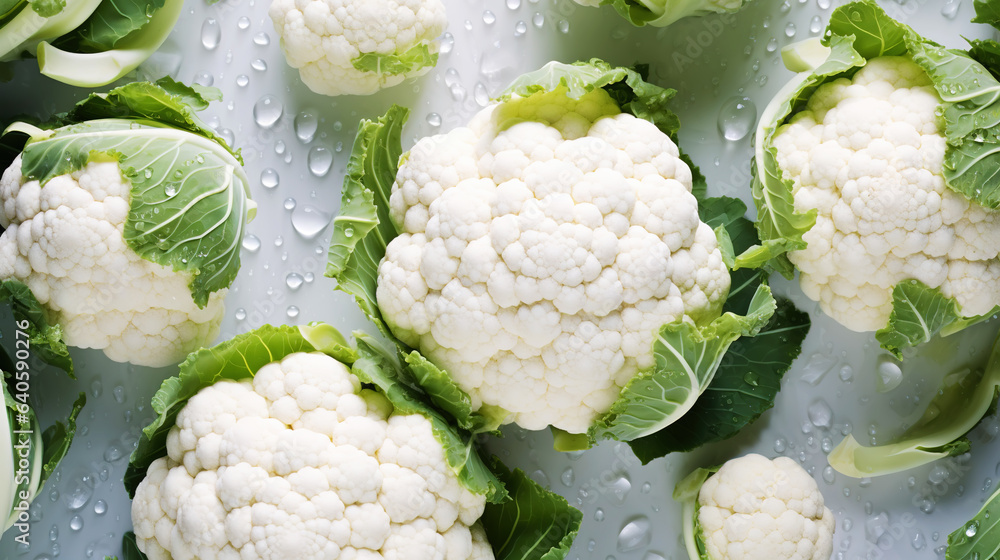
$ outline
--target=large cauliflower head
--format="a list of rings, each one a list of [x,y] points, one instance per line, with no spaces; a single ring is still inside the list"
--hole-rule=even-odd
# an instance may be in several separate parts
[[[677,146],[651,123],[621,112],[607,93],[599,89],[575,101],[562,89],[491,106],[478,114],[467,127],[421,140],[401,162],[390,200],[391,212],[402,233],[390,243],[378,273],[377,303],[395,335],[447,370],[460,387],[471,395],[475,406],[490,405],[509,412],[507,419],[531,430],[551,425],[573,433],[583,433],[615,400],[621,389],[639,370],[653,365],[652,343],[658,327],[678,320],[705,322],[718,316],[731,282],[712,229],[700,221],[689,167],[680,159]]]
[[[222,381],[202,389],[181,410],[167,437],[167,456],[154,461],[136,491],[132,514],[138,546],[152,560],[238,559],[289,560],[458,560],[493,559],[493,553],[477,521],[485,509],[485,497],[466,490],[448,464],[427,417],[395,414],[392,405],[379,393],[362,388],[358,379],[341,363],[322,353],[296,353],[261,368],[251,381]]]
[[[445,8],[440,0],[273,0],[269,14],[280,37],[282,49],[290,66],[299,69],[302,81],[314,92],[326,95],[366,95],[387,87],[395,86],[407,79],[425,74],[433,65],[429,59],[439,51],[437,40],[447,26]],[[377,55],[382,60],[372,68],[359,69],[355,63],[364,55]]]
[[[708,558],[719,560],[829,560],[833,549],[832,539],[836,523],[833,514],[824,504],[824,499],[815,481],[792,459],[781,457],[771,460],[755,453],[726,462],[699,490],[697,517]]]
[[[50,320],[61,325],[66,343],[76,347],[101,349],[113,360],[154,367],[176,364],[189,353],[217,337],[224,312],[225,289],[212,294],[205,308],[198,308],[190,294],[191,272],[178,271],[143,259],[127,246],[122,234],[130,210],[131,188],[115,161],[92,162],[76,172],[52,178],[43,186],[36,180],[26,181],[22,175],[20,155],[0,178],[0,223],[6,229],[0,237],[0,278],[19,280],[28,286],[36,298],[48,311]]]
[[[841,78],[818,87],[807,106],[778,131],[773,141],[784,178],[793,182],[794,209],[801,214],[816,209],[816,223],[803,237],[809,246],[788,256],[799,270],[802,290],[838,322],[855,331],[871,331],[886,326],[892,309],[892,289],[900,282],[916,279],[957,300],[966,317],[986,313],[1000,303],[1000,212],[985,209],[948,188],[942,175],[946,144],[937,110],[942,102],[925,71],[907,57],[883,57],[870,60],[853,78]]]

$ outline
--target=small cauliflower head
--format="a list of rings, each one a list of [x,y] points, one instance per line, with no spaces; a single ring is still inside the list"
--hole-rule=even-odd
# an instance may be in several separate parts
[[[66,343],[76,347],[101,349],[111,360],[158,368],[180,362],[188,353],[209,343],[217,336],[224,313],[225,289],[212,293],[205,308],[198,308],[190,293],[191,274],[145,260],[128,247],[122,233],[130,210],[131,186],[115,161],[92,161],[78,171],[52,178],[43,186],[22,176],[20,155],[0,178],[0,224],[6,229],[0,237],[0,278],[24,282],[48,312],[50,322],[61,325]]]
[[[136,490],[132,511],[137,545],[152,560],[335,560],[493,560],[493,553],[477,521],[485,509],[485,497],[466,490],[449,466],[425,416],[396,414],[383,395],[364,388],[346,366],[323,353],[296,353],[261,368],[251,380],[220,382],[202,389],[181,410],[167,437],[167,456],[154,461]]]
[[[299,70],[302,81],[314,92],[325,95],[366,95],[401,83],[406,79],[423,75],[433,67],[439,48],[437,41],[447,27],[447,18],[442,0],[272,0],[269,12],[288,64]]]
[[[572,433],[584,433],[615,401],[621,389],[639,370],[653,366],[652,341],[660,326],[677,321],[708,322],[719,314],[731,283],[712,229],[699,220],[697,202],[692,193],[692,175],[671,139],[649,122],[621,112],[609,95],[600,88],[574,101],[561,89],[487,107],[465,127],[420,141],[401,162],[390,200],[391,214],[402,233],[389,244],[378,273],[377,302],[394,335],[446,370],[478,407],[485,405],[506,410],[506,419],[532,430],[551,425]]]
[[[824,499],[815,481],[792,459],[781,457],[771,460],[755,453],[727,461],[716,473],[708,478],[699,491],[697,517],[708,558],[715,560],[828,560],[832,554],[835,519],[832,513],[824,504]]]
[[[964,316],[984,315],[1000,303],[1000,212],[988,210],[948,188],[942,175],[946,143],[936,111],[942,102],[925,71],[905,56],[872,58],[852,79],[842,78],[820,86],[808,101],[807,107],[779,129],[773,141],[784,179],[792,181],[795,212],[816,211],[816,223],[803,237],[808,246],[787,256],[800,272],[801,289],[837,321],[854,331],[872,331],[886,326],[892,310],[892,289],[902,281],[918,280],[958,301]]]

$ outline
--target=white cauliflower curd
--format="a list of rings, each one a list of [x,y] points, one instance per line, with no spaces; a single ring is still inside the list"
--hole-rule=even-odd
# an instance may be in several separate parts
[[[425,416],[397,414],[383,395],[361,387],[358,378],[341,363],[325,354],[298,352],[261,367],[252,380],[218,382],[197,392],[178,414],[166,440],[167,456],[154,460],[136,491],[132,512],[137,544],[151,560],[239,559],[294,560],[456,560],[493,559],[493,553],[477,520],[484,511],[486,497],[467,491],[450,468]]]
[[[401,161],[389,204],[400,234],[389,246],[378,270],[377,304],[394,335],[446,370],[477,406],[487,405],[508,411],[507,419],[531,430],[551,425],[571,433],[582,433],[616,401],[622,387],[640,371],[653,365],[652,341],[660,326],[680,320],[703,324],[717,317],[728,294],[730,278],[712,229],[699,220],[697,199],[692,195],[692,174],[673,141],[650,122],[622,113],[609,94],[600,88],[573,100],[563,88],[493,105],[479,113],[468,126],[419,141]]]
[[[302,81],[314,92],[326,95],[366,95],[424,74],[436,64],[439,47],[437,40],[448,25],[442,0],[273,0],[269,12],[289,65],[299,70]]]
[[[0,178],[0,224],[6,229],[0,237],[0,278],[17,280],[25,284],[48,312],[50,322],[58,323],[69,346],[101,349],[113,360],[154,367],[170,365],[217,336],[224,311],[225,289],[214,292],[201,310],[190,296],[191,272],[180,271],[143,259],[127,246],[122,234],[130,209],[131,187],[115,161],[95,161],[72,173],[51,178],[45,185],[23,178],[20,155]]]
[[[792,459],[781,457],[771,460],[755,453],[726,462],[718,471],[705,480],[697,494],[697,539],[703,542],[709,560],[827,560],[832,556],[835,518],[827,507],[816,483],[803,468]]]
[[[947,147],[938,110],[942,101],[926,72],[907,57],[880,57],[872,59],[851,78],[841,78],[821,85],[810,98],[806,107],[778,130],[773,141],[783,178],[793,181],[794,209],[800,213],[816,210],[816,224],[802,236],[809,246],[787,256],[799,270],[802,290],[830,316],[853,331],[871,331],[885,326],[891,313],[894,285],[915,279],[957,301],[964,316],[984,315],[1000,303],[1000,212],[984,208],[948,188],[942,172]]]

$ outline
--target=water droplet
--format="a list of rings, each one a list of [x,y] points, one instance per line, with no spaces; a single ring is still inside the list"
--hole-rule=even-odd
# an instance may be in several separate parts
[[[427,116],[426,120],[429,125],[433,127],[437,127],[441,126],[442,122],[441,116],[437,113],[431,113]]]
[[[562,472],[560,479],[563,485],[570,487],[574,485],[575,479],[575,473],[572,467],[568,467]]]
[[[245,30],[249,28],[251,24],[251,22],[249,18],[245,16],[241,16],[237,22],[237,27],[241,30]]]
[[[103,500],[96,500],[94,507],[94,512],[98,515],[102,515],[106,513],[108,508],[107,503]]]
[[[828,484],[834,484],[836,477],[834,469],[830,466],[826,466],[822,472],[822,477],[824,481]]]
[[[294,118],[294,127],[296,135],[300,141],[307,143],[311,141],[314,137],[318,128],[318,118],[313,112],[301,112]]]
[[[519,8],[521,4],[521,0],[506,0],[506,4],[507,8],[511,10],[515,10]]]
[[[104,460],[110,462],[114,462],[120,459],[124,456],[124,452],[116,442],[111,444],[108,448],[106,448],[103,454]]]
[[[236,77],[236,85],[242,88],[247,86],[249,82],[249,78],[246,74],[241,74]]]
[[[93,494],[93,487],[87,483],[93,481],[88,477],[80,477],[71,482],[72,487],[66,495],[66,504],[70,511],[76,511],[82,508],[89,501]],[[58,499],[58,493],[56,493],[56,499]]]
[[[483,14],[483,22],[487,25],[491,25],[496,22],[496,17],[494,13],[490,10],[486,10]]]
[[[816,399],[808,407],[807,413],[811,423],[815,426],[822,428],[829,428],[831,424],[833,413],[831,407],[822,399]]]
[[[235,310],[234,316],[236,320],[241,321],[245,320],[247,316],[247,311],[243,308],[239,308]]]
[[[486,87],[482,82],[477,82],[474,88],[474,98],[477,104],[481,107],[486,107],[490,101],[490,97]]]
[[[291,210],[295,208],[297,203],[295,199],[291,197],[285,199],[283,203],[283,207],[287,210]]]
[[[261,243],[260,239],[256,236],[252,234],[246,234],[242,242],[242,247],[249,252],[254,253],[258,251],[261,247]]]
[[[651,490],[651,485],[649,482],[645,482],[640,488],[640,492],[644,494],[648,494]]]
[[[598,507],[595,511],[594,516],[595,521],[599,522],[604,520],[605,518],[605,513],[603,509]]]
[[[746,137],[755,125],[757,116],[757,109],[750,97],[735,96],[726,101],[721,107],[718,118],[718,128],[723,137],[730,141],[739,141]]]
[[[251,64],[251,68],[256,71],[262,72],[267,70],[267,65],[265,61],[261,59],[255,59]]]
[[[103,386],[100,380],[94,380],[91,385],[91,393],[94,398],[97,398],[101,396],[103,392]],[[1000,464],[998,464],[998,468],[1000,468]]]
[[[218,47],[221,40],[221,26],[215,18],[207,18],[203,23],[201,31],[201,41],[204,48],[208,50],[213,50]]]
[[[545,18],[543,14],[536,12],[532,18],[532,24],[537,28],[542,28],[544,24]]]
[[[298,316],[300,311],[299,308],[293,305],[294,306],[289,306],[286,310],[286,315],[290,318],[294,318]]]
[[[787,443],[784,438],[778,438],[775,442],[773,448],[776,453],[783,453],[786,449]]]
[[[125,388],[120,385],[115,387],[114,387],[112,392],[114,398],[117,403],[122,404],[125,402],[126,398]]]
[[[923,550],[926,546],[926,540],[922,532],[918,530],[912,537],[911,542],[912,547],[916,550]]]
[[[941,10],[941,14],[945,17],[949,19],[954,19],[958,12],[961,4],[961,0],[946,0],[946,1]]]
[[[646,516],[639,516],[631,519],[625,524],[618,535],[617,548],[618,552],[629,552],[642,549],[649,545],[651,540],[651,524],[649,520]]]
[[[902,373],[900,365],[894,358],[888,355],[883,355],[879,357],[877,371],[878,371],[877,388],[879,392],[884,393],[895,389],[902,382]]]
[[[214,83],[214,78],[211,73],[203,72],[199,72],[194,76],[193,82],[199,85],[207,87],[211,87]]]
[[[453,49],[455,40],[453,35],[449,32],[447,32],[441,37],[439,49],[440,54],[446,54],[450,53]]]
[[[748,372],[743,376],[744,382],[753,387],[757,387],[759,384],[759,375],[754,372]]]
[[[778,43],[776,38],[771,38],[766,44],[765,49],[768,53],[772,53],[776,51],[778,47]]]
[[[978,522],[974,521],[968,524],[965,531],[965,535],[970,538],[976,536],[978,529]]]
[[[796,34],[796,27],[794,23],[789,22],[785,28],[785,35],[789,38],[793,38]]]
[[[620,473],[617,479],[610,484],[610,488],[617,499],[620,503],[625,503],[627,496],[631,489],[631,482],[627,474]]]
[[[831,0],[817,0],[817,6],[821,9],[825,10],[830,8],[831,4]]]
[[[303,205],[292,212],[291,219],[292,225],[296,232],[305,239],[312,239],[318,236],[328,225],[332,221],[332,216],[312,205]]]
[[[278,122],[283,112],[283,107],[279,99],[273,95],[268,94],[260,98],[255,104],[252,111],[255,120],[258,125],[265,128],[269,128]]]
[[[565,34],[569,33],[570,29],[570,25],[568,21],[564,19],[558,22],[557,27],[559,32]]]
[[[253,40],[253,44],[260,46],[267,46],[270,42],[270,38],[268,34],[264,32],[259,32],[254,35]]]
[[[283,244],[283,237],[279,235],[275,237],[274,244],[275,247],[281,247]]]
[[[514,36],[517,37],[523,36],[527,31],[527,24],[523,21],[518,21],[515,25]]]
[[[811,34],[816,34],[820,33],[823,29],[823,25],[822,20],[819,16],[814,16],[810,21],[809,30]]]
[[[83,528],[84,524],[82,517],[78,515],[74,515],[70,520],[69,525],[70,529],[74,531],[79,531]]]
[[[314,146],[308,153],[307,157],[308,167],[311,173],[318,177],[323,177],[329,172],[333,162],[333,154],[328,148],[321,146]]]
[[[179,190],[175,184],[171,183],[166,186],[164,190],[167,197],[172,197],[176,195]]]
[[[294,273],[289,273],[286,277],[286,285],[292,290],[298,290],[304,282],[304,278],[300,274],[292,272]]]
[[[276,170],[272,168],[265,168],[261,173],[260,180],[263,187],[270,189],[277,187],[279,183],[279,176]]]

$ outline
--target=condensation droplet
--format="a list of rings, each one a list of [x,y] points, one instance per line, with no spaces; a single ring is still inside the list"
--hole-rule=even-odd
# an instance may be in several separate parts
[[[639,516],[628,520],[619,533],[617,541],[617,550],[620,552],[629,552],[643,549],[651,543],[651,524],[649,520],[646,516]]]
[[[304,278],[299,274],[294,272],[290,273],[286,276],[286,285],[292,290],[296,290],[300,288],[304,282]]]
[[[333,162],[333,154],[328,148],[321,146],[314,146],[308,153],[307,158],[308,168],[313,175],[319,177],[323,177],[329,172]]]
[[[572,467],[568,467],[562,472],[560,479],[563,485],[570,487],[574,485],[575,479],[575,473]]]
[[[293,228],[301,237],[308,240],[317,237],[328,225],[332,219],[331,215],[312,205],[304,205],[295,209],[291,216],[291,220]]]
[[[318,128],[318,118],[313,112],[301,112],[294,118],[294,127],[296,135],[300,141],[307,143],[313,140]]]
[[[294,318],[298,316],[300,311],[298,307],[291,305],[293,306],[289,306],[286,310],[286,315],[290,318]]]
[[[818,16],[814,16],[810,21],[809,29],[811,34],[819,34],[823,29],[822,17]]]
[[[242,247],[249,252],[255,253],[259,250],[261,246],[261,242],[259,238],[255,235],[251,234],[246,234],[242,242]]]
[[[277,187],[279,183],[279,175],[277,171],[272,168],[266,168],[261,172],[260,179],[262,186],[268,189],[272,189]]]
[[[448,54],[453,50],[455,41],[454,36],[449,32],[447,32],[441,37],[439,49],[440,54]]]
[[[487,25],[491,25],[496,22],[496,17],[494,13],[490,10],[486,10],[483,14],[483,22]]]
[[[78,515],[74,515],[70,520],[69,525],[70,529],[74,531],[79,531],[83,528],[84,524],[82,517]]]
[[[815,399],[809,406],[807,412],[810,421],[814,426],[822,428],[829,428],[831,425],[833,414],[831,407],[822,399]]]
[[[98,515],[102,515],[106,513],[108,508],[107,503],[103,500],[96,500],[94,507],[94,513]]]
[[[604,520],[605,518],[605,513],[603,509],[598,507],[595,511],[594,516],[594,520],[599,522]]]
[[[215,18],[207,18],[203,23],[201,31],[201,41],[204,48],[208,50],[213,50],[218,47],[221,41],[221,26]]]
[[[785,28],[785,35],[789,38],[793,38],[796,34],[796,27],[794,23],[789,22]]]
[[[262,72],[267,70],[267,65],[265,61],[261,59],[256,59],[251,63],[251,67],[253,70]]]
[[[431,113],[427,116],[426,120],[429,125],[433,127],[437,127],[441,126],[442,122],[441,116],[437,113]]]
[[[270,38],[268,34],[264,32],[259,32],[254,35],[253,40],[253,44],[260,46],[267,46],[270,42]]]
[[[961,0],[946,0],[946,1],[941,10],[941,14],[945,17],[949,19],[954,19],[957,15],[961,4]]]
[[[731,141],[739,141],[746,137],[754,127],[757,117],[757,109],[751,98],[743,96],[735,96],[726,101],[720,109],[718,117],[718,129],[725,139]]]
[[[527,24],[523,21],[519,21],[515,23],[514,36],[516,37],[520,37],[524,35],[527,31]]]
[[[245,30],[249,28],[251,24],[251,22],[249,18],[245,16],[241,16],[237,22],[237,27],[241,30]]]
[[[287,210],[291,210],[295,208],[297,204],[295,199],[291,197],[287,197],[283,202],[283,207]]]
[[[276,96],[268,94],[260,98],[253,107],[252,112],[256,123],[260,126],[266,128],[270,128],[279,120],[283,113],[283,107],[281,102]]]

